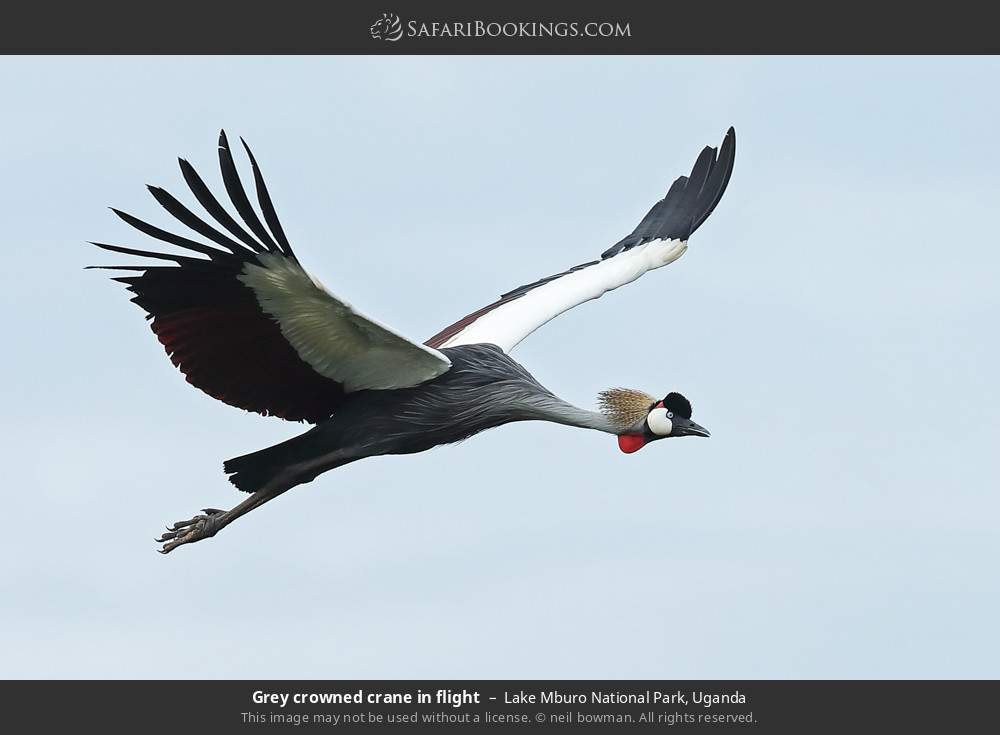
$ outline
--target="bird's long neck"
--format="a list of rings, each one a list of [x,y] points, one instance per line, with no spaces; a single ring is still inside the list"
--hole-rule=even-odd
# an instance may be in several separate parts
[[[611,434],[617,434],[622,430],[603,413],[583,409],[573,405],[551,394],[540,396],[534,408],[539,413],[535,418],[570,426],[600,431]]]
[[[546,388],[527,370],[493,344],[476,344],[444,349],[454,366],[435,383],[436,390],[418,392],[421,402],[440,402],[440,408],[451,424],[478,431],[515,421],[541,420],[614,434],[620,433],[620,422],[616,423],[603,413],[581,409],[556,396]],[[427,410],[425,405],[418,413],[426,416]],[[456,407],[465,407],[460,413],[456,413]]]

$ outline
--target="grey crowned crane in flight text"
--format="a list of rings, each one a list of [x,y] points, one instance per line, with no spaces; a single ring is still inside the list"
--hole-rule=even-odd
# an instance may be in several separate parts
[[[302,267],[281,226],[257,162],[244,142],[254,181],[260,217],[242,185],[224,131],[219,139],[219,158],[226,191],[242,223],[222,206],[187,160],[180,160],[182,175],[199,203],[218,225],[210,225],[165,190],[149,186],[152,196],[174,217],[211,244],[170,232],[114,209],[116,214],[142,233],[182,249],[183,255],[93,243],[104,250],[167,261],[171,264],[107,266],[128,273],[115,279],[127,285],[168,355],[190,383],[215,398],[242,409],[316,425],[302,435],[223,463],[232,483],[250,496],[229,510],[208,509],[188,520],[175,523],[158,540],[164,553],[211,536],[236,519],[286,491],[329,470],[369,456],[421,452],[514,421],[541,420],[616,434],[621,450],[629,453],[661,438],[710,435],[691,419],[691,404],[676,391],[659,400],[639,390],[613,389],[600,394],[600,411],[583,410],[556,397],[508,354],[522,339],[559,314],[676,260],[686,251],[688,238],[717,206],[731,176],[735,154],[735,132],[730,128],[718,150],[707,146],[698,157],[689,176],[678,178],[635,229],[595,260],[520,287],[455,322],[421,344],[369,318],[327,290]]]

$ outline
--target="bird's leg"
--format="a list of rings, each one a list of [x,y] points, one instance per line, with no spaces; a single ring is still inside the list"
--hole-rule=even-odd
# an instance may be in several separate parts
[[[272,490],[263,490],[255,493],[241,503],[226,511],[210,508],[203,509],[202,513],[188,520],[175,523],[155,541],[164,545],[159,552],[165,554],[182,545],[192,543],[214,536],[224,527],[238,518],[281,494]]]

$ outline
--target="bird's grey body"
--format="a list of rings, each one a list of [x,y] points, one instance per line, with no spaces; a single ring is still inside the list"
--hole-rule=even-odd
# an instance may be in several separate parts
[[[453,364],[449,371],[426,383],[406,389],[352,392],[333,417],[300,436],[273,447],[225,462],[225,468],[236,486],[250,493],[275,484],[291,486],[312,480],[322,472],[365,457],[422,452],[439,445],[462,441],[480,432],[512,422],[538,420],[554,422],[616,434],[621,430],[605,414],[580,409],[560,399],[540,384],[525,368],[493,344],[476,344],[442,349]]]

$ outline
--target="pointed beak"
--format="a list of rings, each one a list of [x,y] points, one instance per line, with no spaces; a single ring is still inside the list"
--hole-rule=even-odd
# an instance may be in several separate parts
[[[707,429],[688,419],[674,417],[674,423],[673,436],[694,436],[709,437],[710,433]]]

